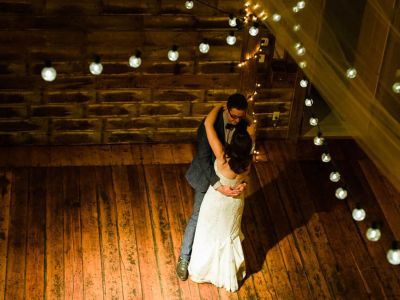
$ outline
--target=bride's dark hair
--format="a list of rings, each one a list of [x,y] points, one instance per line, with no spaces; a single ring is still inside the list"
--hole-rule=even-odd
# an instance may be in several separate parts
[[[246,129],[237,128],[234,133],[232,137],[231,143],[225,146],[225,157],[227,158],[228,164],[232,171],[236,173],[236,174],[240,174],[246,171],[251,162],[252,158],[251,152],[252,146],[252,140]]]

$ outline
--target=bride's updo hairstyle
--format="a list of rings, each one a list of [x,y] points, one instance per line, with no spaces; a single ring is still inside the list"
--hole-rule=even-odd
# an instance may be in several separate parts
[[[252,160],[251,150],[252,148],[252,140],[250,136],[246,130],[242,130],[237,128],[234,133],[232,137],[231,143],[225,146],[225,157],[228,158],[228,164],[232,171],[236,173],[236,174],[240,174],[246,171]]]

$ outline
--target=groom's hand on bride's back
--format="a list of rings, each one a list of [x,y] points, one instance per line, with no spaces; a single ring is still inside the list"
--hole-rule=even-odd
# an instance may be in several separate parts
[[[244,182],[232,187],[233,186],[224,185],[220,186],[217,190],[219,192],[225,195],[226,196],[233,197],[238,196],[246,189],[247,185],[248,184]]]

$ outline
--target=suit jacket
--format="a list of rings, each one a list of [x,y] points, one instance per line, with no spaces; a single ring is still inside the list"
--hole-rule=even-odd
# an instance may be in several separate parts
[[[215,184],[219,179],[215,172],[214,168],[215,156],[210,146],[208,141],[204,124],[204,119],[197,130],[197,151],[185,176],[190,185],[195,189],[204,192],[206,192],[209,186]],[[225,135],[223,115],[223,109],[221,109],[218,114],[214,127],[218,137],[222,144],[225,145]],[[241,120],[237,126],[247,126],[247,122],[245,120]]]

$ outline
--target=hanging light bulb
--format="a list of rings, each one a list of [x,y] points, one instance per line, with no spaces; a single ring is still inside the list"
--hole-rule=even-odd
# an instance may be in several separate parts
[[[297,42],[296,44],[295,42],[294,49],[297,49],[295,50],[299,49],[301,47],[301,43]]]
[[[236,42],[236,38],[233,31],[230,31],[229,35],[227,36],[226,41],[228,45],[234,45]]]
[[[50,61],[46,61],[45,63],[45,67],[43,68],[41,72],[41,76],[44,80],[49,82],[54,81],[57,75],[57,73],[54,67],[52,67],[52,65]]]
[[[249,34],[252,36],[257,36],[257,35],[259,31],[258,26],[259,28],[259,24],[256,22],[254,22],[252,26],[249,29]]]
[[[387,253],[387,259],[391,265],[399,265],[400,263],[400,254],[399,243],[396,241],[394,241],[392,245],[392,247]]]
[[[356,69],[354,68],[349,68],[348,70],[347,68],[346,75],[349,79],[352,79],[356,77],[357,73]]]
[[[300,61],[299,63],[299,67],[302,69],[306,68],[307,66],[307,62],[305,61]]]
[[[296,7],[301,10],[302,9],[305,7],[305,1],[298,1]]]
[[[316,137],[315,136],[313,141],[316,146],[320,146],[323,145],[324,141],[324,138],[320,136],[320,132]]]
[[[279,22],[281,19],[281,15],[280,15],[276,13],[274,15],[273,13],[272,20],[275,22]]]
[[[189,10],[193,8],[194,4],[193,1],[186,1],[185,4],[186,9],[190,9]]]
[[[346,189],[342,187],[340,187],[336,189],[335,194],[336,198],[341,199],[339,200],[343,200],[347,197],[347,193],[348,194]]]
[[[295,13],[299,12],[299,8],[297,6],[293,6],[295,7],[292,7],[292,11]]]
[[[379,240],[381,236],[381,232],[376,223],[373,223],[372,225],[366,232],[367,239],[370,241],[374,241],[375,242]]]
[[[203,40],[199,45],[199,51],[204,54],[209,52],[210,47],[209,43],[205,40]]]
[[[239,24],[237,24],[237,20],[235,16],[231,14],[229,17],[229,21],[228,22],[230,27],[235,27]]]
[[[318,123],[318,118],[314,117],[311,117],[309,120],[309,124],[312,126],[316,126]]]
[[[324,152],[323,154],[322,152],[321,158],[322,162],[325,162],[326,163],[331,161],[331,157],[329,153]]]
[[[400,82],[395,82],[392,87],[393,92],[399,94],[400,92]]]
[[[306,88],[308,85],[308,81],[305,79],[301,79],[299,83],[301,87]]]
[[[100,62],[100,58],[99,56],[95,56],[94,61],[90,64],[89,69],[91,74],[95,75],[99,75],[101,74],[103,70],[103,66]]]
[[[296,54],[299,56],[303,56],[306,52],[306,51],[305,47],[302,46],[300,47],[296,50]]]
[[[352,212],[352,216],[355,221],[361,221],[365,219],[366,215],[366,213],[364,209],[358,204],[357,203],[356,208],[354,208]]]
[[[309,98],[306,98],[305,101],[305,106],[310,107],[313,105],[313,99]]]
[[[168,52],[168,59],[171,61],[177,61],[179,57],[179,52],[177,51],[178,47],[175,45],[173,45],[171,49]]]
[[[138,49],[136,52],[136,53],[129,58],[129,65],[133,68],[138,68],[141,64],[142,62],[141,57],[141,53]]]
[[[341,177],[339,172],[335,171],[334,171],[330,173],[329,178],[332,182],[338,182],[340,180],[340,176]]]
[[[299,24],[295,24],[293,27],[293,31],[296,32],[300,30],[301,29],[301,25]]]

